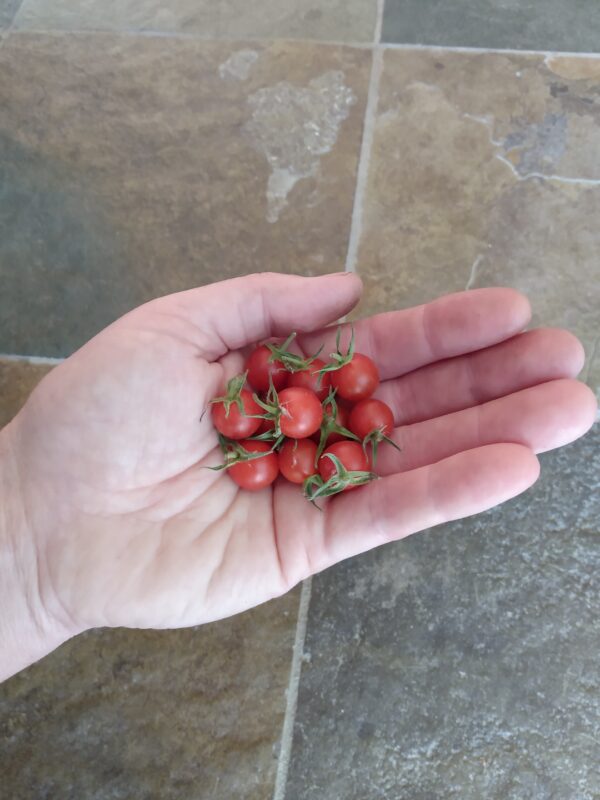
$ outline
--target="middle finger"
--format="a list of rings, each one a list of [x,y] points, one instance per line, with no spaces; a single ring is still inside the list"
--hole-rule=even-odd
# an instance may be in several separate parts
[[[401,449],[400,453],[385,442],[380,446],[376,471],[381,476],[413,469],[439,461],[457,453],[490,444],[505,442],[521,444],[538,453],[567,444],[585,433],[595,421],[597,405],[593,392],[583,383],[573,380],[562,379],[541,384],[474,407],[432,419],[396,428],[391,437]]]
[[[575,377],[581,370],[584,360],[584,351],[578,339],[567,331],[560,329],[537,329],[519,335],[488,348],[428,365],[395,379],[382,383],[375,395],[389,405],[393,412],[396,425],[406,425],[458,411],[554,379]]]

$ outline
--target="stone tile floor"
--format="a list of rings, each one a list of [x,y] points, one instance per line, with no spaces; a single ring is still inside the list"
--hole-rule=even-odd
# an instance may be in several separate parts
[[[361,314],[407,305],[465,287],[511,284],[531,295],[537,324],[565,325],[582,337],[588,357],[584,378],[600,394],[598,311],[600,307],[600,57],[548,53],[598,50],[600,18],[595,0],[491,3],[483,2],[270,0],[95,2],[84,0],[0,0],[0,352],[12,355],[0,359],[0,425],[8,421],[56,357],[66,356],[114,317],[153,295],[265,268],[308,274],[346,267],[358,270],[367,284]],[[543,457],[543,476],[532,492],[496,510],[380,549],[326,572],[286,597],[237,618],[195,630],[170,632],[94,631],[70,643],[0,687],[0,794],[12,798],[130,798],[343,800],[596,800],[600,797],[599,536],[599,442],[596,428],[583,441]],[[326,133],[327,146],[317,151],[297,133],[299,121]]]
[[[500,3],[495,0],[454,0],[447,2],[436,0],[386,0],[383,27],[383,41],[447,46],[587,52],[596,53],[600,39],[600,7],[595,0],[574,0],[567,2],[559,0],[504,0]]]

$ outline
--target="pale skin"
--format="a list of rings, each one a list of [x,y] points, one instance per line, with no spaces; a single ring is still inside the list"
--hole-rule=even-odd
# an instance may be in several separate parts
[[[585,433],[597,415],[593,392],[575,379],[583,364],[583,348],[571,333],[553,328],[527,331],[531,311],[527,299],[511,289],[482,289],[443,297],[427,305],[364,319],[356,324],[356,349],[376,359],[383,379],[378,395],[393,407],[397,427],[393,436],[403,451],[382,447],[378,467],[382,478],[369,486],[324,502],[322,512],[309,505],[297,488],[279,479],[273,488],[254,493],[239,490],[225,473],[206,469],[221,460],[209,414],[200,415],[230,376],[242,370],[245,355],[252,343],[298,330],[300,348],[308,354],[324,342],[326,354],[334,349],[335,327],[323,331],[355,306],[363,288],[357,276],[340,274],[314,278],[259,274],[161,298],[138,308],[109,327],[53,371],[40,384],[19,414],[0,434],[0,582],[0,678],[6,678],[80,632],[98,626],[166,628],[196,625],[235,614],[284,593],[303,579],[343,559],[440,523],[481,512],[526,490],[539,476],[537,453],[564,445]]]

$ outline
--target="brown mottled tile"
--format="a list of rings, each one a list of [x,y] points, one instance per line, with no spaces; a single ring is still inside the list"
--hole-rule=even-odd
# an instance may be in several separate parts
[[[565,325],[581,337],[590,355],[589,376],[591,386],[600,384],[600,360],[595,356],[600,298],[600,164],[600,76],[597,59],[494,54],[464,54],[439,51],[387,51],[385,57],[365,204],[363,234],[359,252],[359,271],[368,285],[363,311],[417,304],[443,293],[474,286],[511,285],[529,294],[535,311],[534,323]]]
[[[234,618],[194,629],[174,631],[95,630],[76,638],[34,666],[0,686],[0,767],[4,796],[17,800],[40,800],[44,798],[114,800],[134,798],[241,800],[265,800],[272,796],[299,595],[295,592]]]
[[[221,0],[170,0],[169,4],[156,0],[120,0],[116,3],[99,3],[94,0],[26,0],[18,22],[21,27],[51,30],[88,30],[92,29],[181,32],[198,34],[206,38],[242,39],[247,38],[295,38],[357,42],[371,42],[373,38],[377,6],[377,0],[288,0]]]
[[[23,405],[30,394],[41,379],[52,367],[46,365],[34,364],[24,361],[14,361],[0,357],[0,429],[4,426],[13,418]]]
[[[263,270],[313,274],[344,268],[371,55],[367,50],[304,43],[248,44],[120,35],[50,35],[14,33],[0,51],[0,279],[4,296],[0,309],[0,351],[52,355],[66,355],[114,318],[151,297],[228,277]]]

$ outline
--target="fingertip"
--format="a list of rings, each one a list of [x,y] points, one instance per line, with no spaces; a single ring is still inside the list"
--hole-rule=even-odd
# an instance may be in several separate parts
[[[581,371],[585,363],[586,355],[583,345],[579,339],[571,332],[564,329],[559,329],[559,337],[562,347],[562,356],[564,363],[570,368],[572,377],[577,376]]]
[[[566,329],[545,327],[529,331],[525,336],[536,341],[539,354],[551,368],[548,379],[569,378],[575,378],[581,371],[585,362],[585,352],[582,344],[576,336]]]
[[[297,330],[308,333],[318,328],[332,323],[348,314],[357,304],[361,297],[363,289],[363,283],[360,277],[354,273],[348,272],[337,272],[311,277],[306,277],[302,279],[318,284],[318,294],[313,301],[313,308],[322,305],[326,309],[324,313],[310,320],[306,320],[306,324],[299,323],[295,326]]]
[[[539,477],[541,468],[539,460],[535,453],[530,448],[525,445],[514,443],[506,443],[492,446],[500,449],[501,457],[507,460],[511,469],[511,476],[513,480],[513,486],[516,495],[526,490],[536,482]]]
[[[581,436],[588,432],[598,418],[598,399],[592,389],[583,382],[576,380],[564,381],[570,385],[578,413],[578,418],[580,431],[578,435]]]
[[[344,291],[348,292],[350,297],[354,297],[354,304],[356,304],[362,295],[363,289],[363,282],[359,275],[353,272],[345,271],[322,275],[320,278],[328,279],[335,278],[337,283],[340,287],[344,286]]]
[[[521,292],[511,287],[502,287],[501,291],[505,293],[513,309],[515,324],[519,324],[521,329],[525,329],[530,322],[532,317],[532,308],[528,297]]]
[[[520,494],[533,485],[539,476],[540,470],[539,461],[531,449],[524,445],[513,443],[498,443],[479,447],[447,458],[434,467],[432,486],[437,497],[439,507],[444,510],[446,519],[457,519],[487,510]]]
[[[598,401],[594,392],[582,381],[572,378],[561,378],[542,385],[539,390],[545,390],[546,406],[554,411],[555,415],[554,427],[556,436],[543,450],[547,450],[566,445],[584,435],[592,426],[597,419]]]
[[[480,292],[485,299],[490,302],[492,309],[502,309],[508,317],[510,329],[516,333],[525,329],[531,320],[532,314],[532,310],[530,302],[527,296],[518,290],[511,287],[491,287],[475,290],[471,290],[471,293]]]

